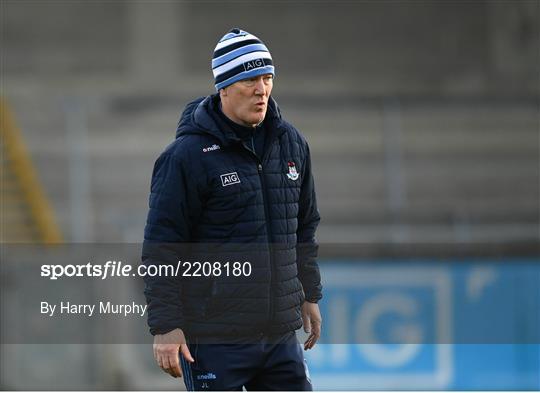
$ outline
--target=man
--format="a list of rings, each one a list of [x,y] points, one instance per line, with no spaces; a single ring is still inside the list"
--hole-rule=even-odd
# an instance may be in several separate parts
[[[179,277],[145,277],[145,293],[148,304],[148,322],[154,338],[154,355],[159,366],[173,377],[184,377],[187,390],[312,390],[302,351],[294,332],[302,326],[310,334],[304,345],[305,350],[312,348],[320,337],[321,317],[317,303],[322,297],[319,269],[316,262],[317,248],[314,236],[320,218],[317,210],[308,145],[302,135],[282,118],[276,102],[271,98],[275,70],[267,47],[255,36],[239,29],[233,29],[220,40],[215,49],[212,64],[217,94],[198,99],[187,105],[180,119],[175,140],[159,157],[154,168],[142,261],[147,265],[171,264],[189,254],[193,261],[213,261],[205,274],[191,275],[197,262],[186,264],[191,271]]]

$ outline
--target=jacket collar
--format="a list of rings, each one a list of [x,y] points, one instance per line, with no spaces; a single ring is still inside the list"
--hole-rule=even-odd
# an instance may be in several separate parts
[[[218,111],[220,98],[218,94],[213,94],[203,99],[192,112],[191,120],[198,130],[211,135],[217,138],[223,146],[233,145],[242,142],[241,140],[231,128],[219,115]],[[268,107],[265,119],[265,129],[271,133],[268,140],[270,141],[278,137],[284,133],[287,129],[283,126],[283,122],[279,108],[275,100],[271,96],[268,103]]]

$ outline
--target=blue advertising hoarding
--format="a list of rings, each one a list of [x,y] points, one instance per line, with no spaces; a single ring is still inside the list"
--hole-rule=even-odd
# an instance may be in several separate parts
[[[539,311],[540,307],[540,270],[536,261],[479,262],[439,263],[391,262],[363,263],[327,261],[321,264],[325,298],[320,303],[324,321],[322,343],[306,353],[312,380],[316,390],[409,389],[540,389]]]

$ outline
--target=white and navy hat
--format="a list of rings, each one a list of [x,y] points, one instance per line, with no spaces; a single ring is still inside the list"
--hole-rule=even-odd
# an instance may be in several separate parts
[[[268,74],[275,74],[271,55],[268,49],[260,39],[253,35],[236,27],[221,38],[214,51],[212,62],[212,69],[215,81],[215,86],[217,91],[240,80],[254,77],[259,75]]]

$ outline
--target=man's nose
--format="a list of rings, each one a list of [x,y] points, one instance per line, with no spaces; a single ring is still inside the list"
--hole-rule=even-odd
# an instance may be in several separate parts
[[[255,89],[255,94],[258,95],[265,95],[266,93],[266,86],[262,78],[260,78],[256,80]]]

